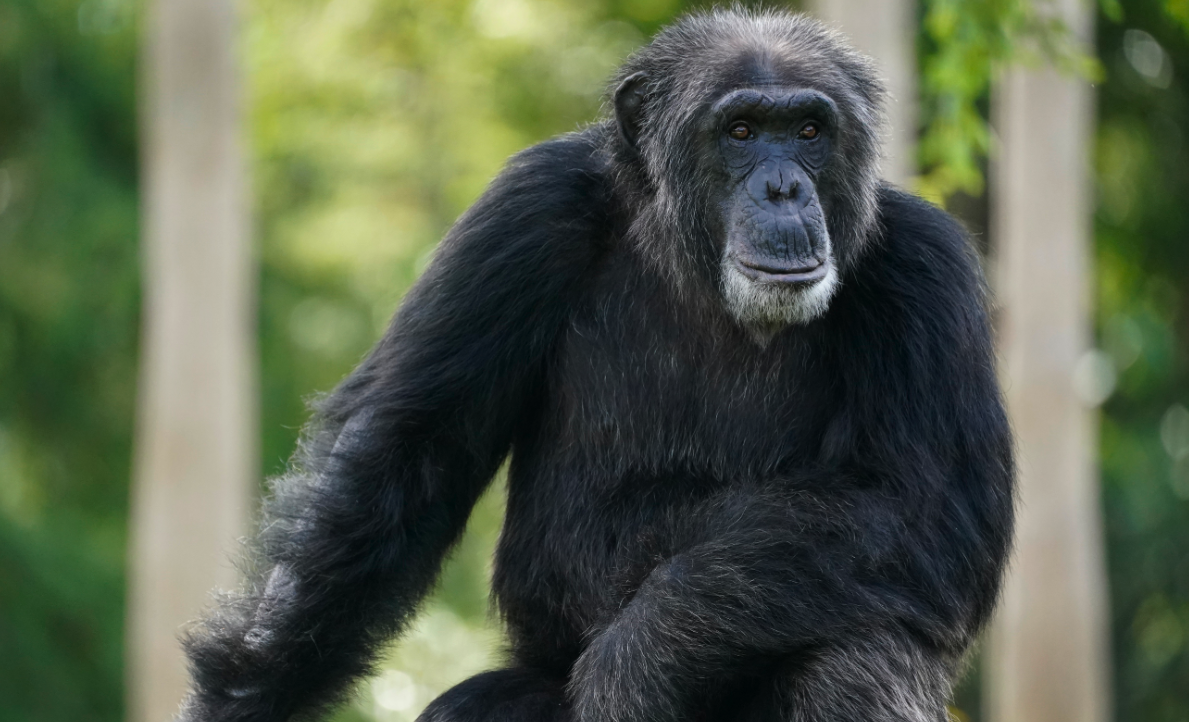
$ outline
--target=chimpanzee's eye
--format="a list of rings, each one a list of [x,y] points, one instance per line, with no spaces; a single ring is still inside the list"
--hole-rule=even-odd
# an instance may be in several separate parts
[[[799,138],[807,140],[815,139],[820,133],[819,126],[815,123],[809,123],[802,128],[798,135]]]
[[[728,135],[732,138],[738,140],[749,140],[755,136],[751,127],[748,123],[741,121],[736,121],[729,126]]]

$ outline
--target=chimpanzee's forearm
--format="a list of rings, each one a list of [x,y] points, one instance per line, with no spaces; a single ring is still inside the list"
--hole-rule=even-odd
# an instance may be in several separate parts
[[[960,654],[972,631],[970,619],[942,616],[923,598],[933,591],[900,584],[898,578],[913,549],[933,542],[895,511],[899,506],[865,493],[828,495],[756,496],[735,495],[715,505],[707,516],[690,522],[718,532],[714,538],[692,545],[656,567],[617,616],[595,634],[572,672],[570,690],[578,720],[589,722],[667,721],[685,719],[719,690],[757,667],[811,648],[824,648],[871,633],[918,633],[924,644],[936,646],[931,655]],[[951,588],[941,591],[955,600],[963,591]]]
[[[187,703],[186,718],[202,722],[288,719],[292,712],[314,709],[335,702],[353,679],[368,669],[377,646],[401,628],[436,576],[441,558],[463,529],[472,501],[495,469],[447,442],[382,449],[383,423],[367,412],[348,421],[326,458],[309,457],[306,466],[277,481],[262,535],[257,582],[237,599],[230,600],[186,641],[196,687]]]

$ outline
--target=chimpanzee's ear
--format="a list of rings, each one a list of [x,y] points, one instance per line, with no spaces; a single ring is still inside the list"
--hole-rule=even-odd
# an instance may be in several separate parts
[[[643,114],[646,96],[648,76],[643,72],[637,72],[625,79],[615,93],[614,100],[617,125],[622,136],[631,147],[636,148],[643,121]]]

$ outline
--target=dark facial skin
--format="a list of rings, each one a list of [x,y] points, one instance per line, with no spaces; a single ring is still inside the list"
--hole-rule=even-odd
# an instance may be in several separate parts
[[[830,159],[832,132],[837,114],[832,100],[814,90],[775,88],[734,90],[715,104],[716,131],[727,180],[723,208],[726,231],[725,255],[747,278],[765,283],[808,284],[824,279],[833,261],[825,219],[816,187],[818,176]]]

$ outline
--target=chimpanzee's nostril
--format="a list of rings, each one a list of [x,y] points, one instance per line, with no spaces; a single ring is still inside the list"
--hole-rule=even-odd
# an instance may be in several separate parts
[[[781,196],[781,191],[783,184],[783,174],[778,171],[778,175],[774,178],[770,176],[767,181],[768,200],[774,202],[780,200]]]
[[[774,202],[794,199],[800,182],[790,173],[787,177],[781,169],[775,178],[768,178],[767,183],[768,200]]]

